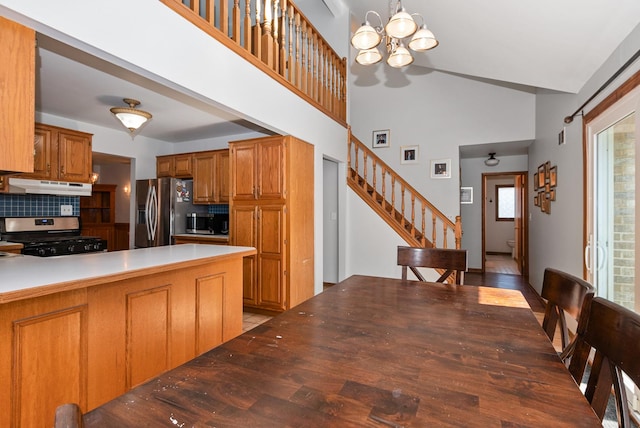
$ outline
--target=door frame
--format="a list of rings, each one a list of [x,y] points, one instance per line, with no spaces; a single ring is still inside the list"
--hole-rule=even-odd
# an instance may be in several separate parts
[[[514,187],[516,187],[516,177],[520,176],[522,180],[521,182],[520,207],[520,217],[514,219],[514,230],[516,227],[516,223],[520,221],[521,232],[516,239],[516,243],[517,247],[516,251],[519,256],[517,261],[521,276],[528,277],[529,256],[528,245],[528,223],[526,220],[529,214],[528,203],[528,171],[514,171],[508,172],[482,173],[482,264],[482,273],[486,273],[486,260],[485,258],[486,246],[485,242],[486,236],[485,224],[486,220],[486,205],[487,179],[490,177],[494,178],[500,176],[514,177]]]

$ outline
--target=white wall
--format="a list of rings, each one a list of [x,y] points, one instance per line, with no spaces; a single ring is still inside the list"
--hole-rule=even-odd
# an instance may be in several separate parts
[[[529,180],[532,181],[537,166],[549,160],[558,167],[558,184],[551,214],[532,209],[532,219],[530,223],[530,283],[540,292],[545,267],[551,267],[566,271],[579,277],[583,277],[583,146],[582,117],[578,114],[572,123],[567,126],[563,121],[564,117],[570,115],[605,83],[640,47],[640,26],[638,26],[576,95],[552,93],[546,91],[538,93],[536,105],[536,140],[529,150]],[[584,113],[588,112],[634,73],[640,70],[640,61],[638,60],[583,109]],[[558,134],[566,125],[566,144],[558,146]],[[529,203],[533,207],[533,194],[530,194]]]
[[[489,167],[484,164],[484,158],[461,159],[461,187],[473,187],[473,204],[466,204],[460,205],[460,212],[463,229],[462,242],[462,248],[467,249],[468,253],[468,267],[471,269],[482,269],[482,173],[488,173],[528,171],[528,159],[527,155],[512,156],[498,156],[500,160],[500,164],[494,167]]]

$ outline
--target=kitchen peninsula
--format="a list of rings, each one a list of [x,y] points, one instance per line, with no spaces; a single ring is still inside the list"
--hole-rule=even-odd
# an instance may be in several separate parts
[[[18,255],[0,260],[2,279],[0,286],[0,406],[10,411],[0,413],[0,426],[46,426],[52,423],[56,406],[68,402],[79,403],[83,411],[87,411],[121,394],[152,377],[174,367],[240,334],[242,329],[242,257],[254,255],[256,250],[251,247],[184,244],[122,251],[42,258]]]

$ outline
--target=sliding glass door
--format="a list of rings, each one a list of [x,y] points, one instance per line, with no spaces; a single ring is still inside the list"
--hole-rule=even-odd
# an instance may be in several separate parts
[[[639,122],[638,114],[640,99],[640,86],[626,95],[614,105],[587,124],[587,154],[588,202],[587,245],[585,249],[585,262],[588,273],[588,280],[596,287],[598,295],[618,303],[636,312],[640,312],[640,291],[636,283],[637,264],[636,259],[636,172],[637,160],[636,151]]]

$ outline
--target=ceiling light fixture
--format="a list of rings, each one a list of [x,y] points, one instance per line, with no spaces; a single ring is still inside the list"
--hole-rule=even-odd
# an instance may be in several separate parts
[[[152,118],[151,113],[134,108],[141,103],[134,99],[126,98],[122,100],[130,107],[114,107],[110,109],[111,113],[115,115],[120,121],[124,127],[128,129],[131,134],[132,134],[142,126],[147,121]]]
[[[408,49],[420,52],[435,48],[439,43],[432,32],[428,30],[423,17],[417,13],[411,14],[407,13],[399,0],[397,0],[393,8],[394,1],[390,1],[390,19],[384,27],[381,16],[376,11],[368,11],[365,16],[365,22],[356,31],[352,37],[351,44],[359,51],[355,61],[362,65],[373,65],[383,58],[378,46],[384,38],[388,56],[387,64],[395,68],[400,68],[410,64],[415,60]],[[374,14],[380,22],[379,26],[373,27],[368,20],[369,14]],[[422,24],[419,28],[413,17],[420,17]],[[410,38],[407,44],[408,50],[405,46],[405,41]]]
[[[497,153],[489,153],[489,158],[484,161],[485,165],[490,166],[490,167],[495,166],[499,164],[500,160],[495,158],[495,154]]]

